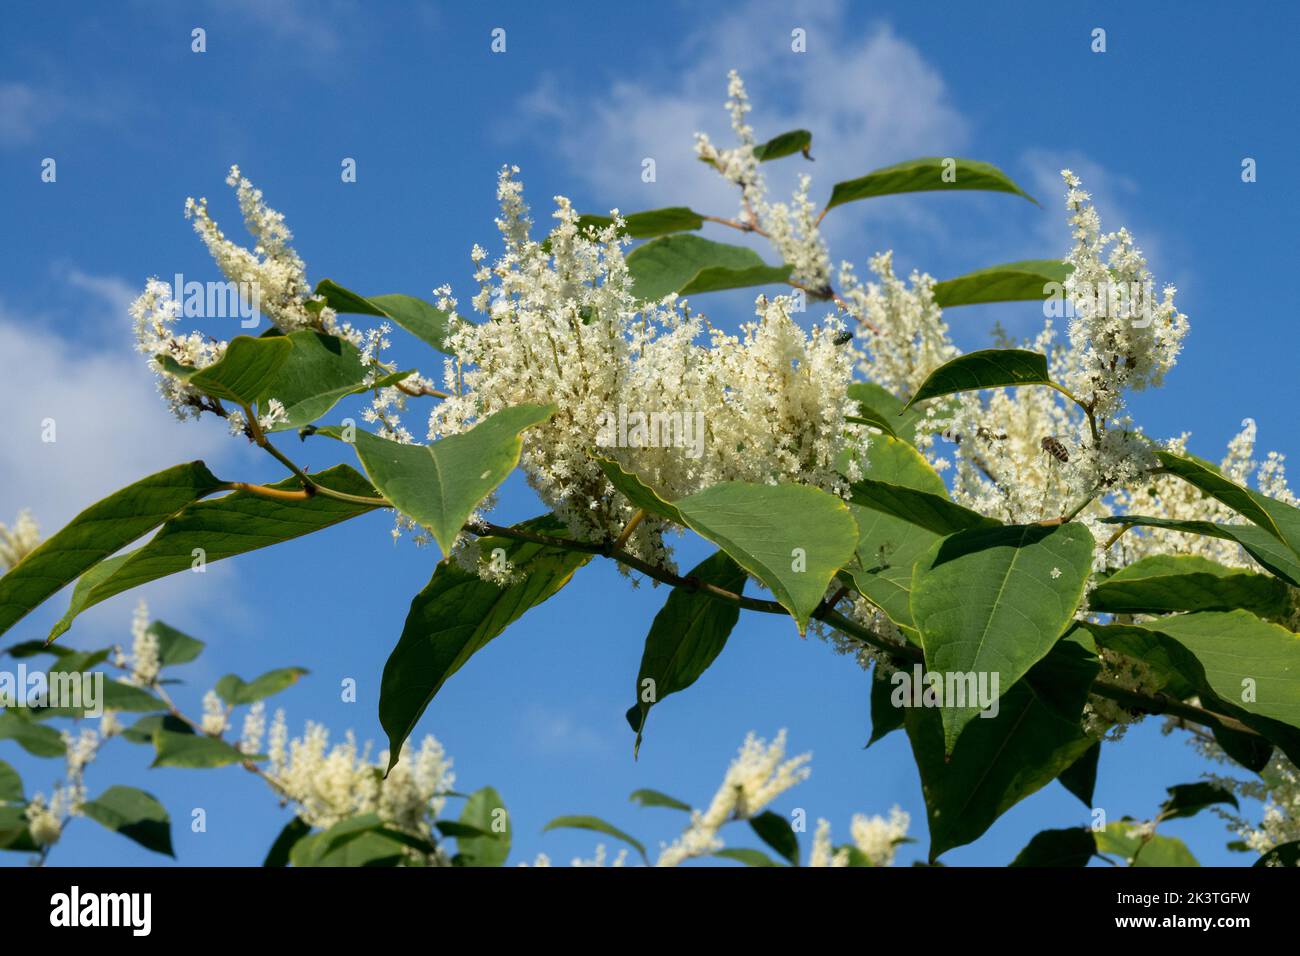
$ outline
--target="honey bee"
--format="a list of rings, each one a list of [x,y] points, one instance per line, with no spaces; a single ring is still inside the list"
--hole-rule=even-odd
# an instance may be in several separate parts
[[[1041,438],[1041,446],[1044,451],[1051,455],[1063,464],[1069,462],[1070,458],[1069,454],[1064,444],[1055,437],[1050,435]]]

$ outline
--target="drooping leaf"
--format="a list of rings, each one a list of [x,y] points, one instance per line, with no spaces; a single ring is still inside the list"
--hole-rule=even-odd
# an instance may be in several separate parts
[[[806,159],[812,159],[810,153],[812,134],[809,130],[795,129],[778,135],[754,147],[753,157],[760,162],[771,161],[801,152]]]
[[[11,739],[29,753],[38,757],[64,757],[67,747],[58,731],[51,727],[40,724],[12,709],[0,710],[0,740]]]
[[[602,470],[615,489],[625,496],[632,505],[647,512],[672,521],[682,526],[686,526],[686,521],[672,504],[663,499],[657,492],[646,484],[635,474],[625,468],[620,462],[610,459],[597,456],[592,458]]]
[[[568,815],[554,818],[543,827],[543,832],[562,828],[579,829],[602,833],[626,843],[633,848],[648,866],[649,862],[644,845],[639,841],[622,830],[597,817],[586,815]]]
[[[207,367],[197,369],[181,366],[167,356],[158,356],[165,370],[204,394],[220,400],[251,406],[257,401],[288,359],[293,347],[285,336],[254,337],[241,335],[230,341],[222,358]]]
[[[1177,785],[1167,788],[1169,796],[1160,809],[1160,820],[1166,820],[1194,816],[1204,809],[1220,804],[1227,804],[1235,808],[1239,806],[1236,797],[1229,791],[1219,786],[1206,782]]]
[[[368,315],[385,317],[441,352],[448,353],[446,338],[449,333],[449,315],[429,303],[409,295],[393,294],[364,297],[345,289],[328,278],[318,283],[315,292],[325,298],[325,304],[339,313]]]
[[[650,708],[668,696],[692,685],[721,652],[739,616],[739,607],[715,599],[702,592],[675,587],[656,616],[647,635],[636,682],[636,702],[627,713],[627,718],[637,736],[634,751],[639,750]],[[726,553],[719,551],[692,569],[687,576],[738,594],[742,592],[747,576]]]
[[[1001,526],[998,521],[956,504],[943,495],[872,478],[865,478],[851,485],[851,500],[854,505],[885,514],[940,536],[981,529],[991,529]]]
[[[311,832],[311,826],[296,815],[282,830],[271,847],[263,863],[263,867],[285,867],[289,864],[291,851],[296,844]]]
[[[997,191],[1019,195],[1036,204],[1036,200],[1026,193],[998,168],[985,162],[947,157],[925,157],[879,169],[859,178],[838,183],[834,187],[826,208],[830,209],[848,202],[885,195],[922,191],[974,190]]]
[[[1157,555],[1142,559],[1121,569],[1094,588],[1089,598],[1089,607],[1096,611],[1118,614],[1149,614],[1187,611],[1244,609],[1263,617],[1281,615],[1289,605],[1289,592],[1286,584],[1274,577],[1234,569],[1198,556],[1188,555]]]
[[[750,827],[768,846],[796,867],[799,862],[799,847],[797,838],[790,822],[784,817],[769,810],[749,819]]]
[[[170,515],[156,535],[139,549],[101,562],[83,574],[71,598],[69,609],[51,630],[51,641],[67,631],[78,614],[103,600],[162,577],[300,537],[374,510],[373,506],[343,501],[319,493],[302,501],[279,501],[237,490],[212,500],[191,502]],[[312,476],[320,486],[348,494],[370,497],[376,494],[370,484],[350,466],[339,465]],[[294,491],[301,486],[296,478],[288,478],[269,487]]]
[[[870,698],[871,734],[867,744],[868,747],[895,730],[903,728],[904,723],[904,709],[893,705],[892,699],[894,688],[892,675],[884,675],[880,667],[876,666],[872,672],[871,694]]]
[[[791,266],[769,266],[753,249],[720,243],[689,235],[670,235],[652,240],[632,251],[627,257],[627,267],[633,279],[633,290],[637,298],[646,301],[657,300],[670,293],[686,295],[736,288],[787,283],[791,270]]]
[[[190,662],[196,659],[205,647],[204,643],[160,621],[152,621],[147,629],[157,642],[159,661],[162,667],[172,666]]]
[[[1256,867],[1272,867],[1276,866],[1291,867],[1300,866],[1300,841],[1294,841],[1276,846],[1264,854],[1252,865]]]
[[[234,674],[225,675],[215,685],[215,691],[220,698],[231,707],[251,704],[280,692],[295,684],[300,677],[308,673],[306,669],[299,667],[289,667],[273,670],[262,675],[250,682],[246,682]]]
[[[156,734],[162,729],[173,733],[193,735],[195,731],[190,725],[169,714],[152,714],[138,719],[134,724],[122,731],[121,738],[133,743],[153,745]]]
[[[212,768],[250,761],[265,760],[264,755],[246,755],[222,740],[199,734],[178,732],[161,725],[154,731],[154,744],[156,752],[152,767]]]
[[[504,865],[509,855],[512,837],[512,824],[501,797],[494,788],[488,786],[475,791],[467,800],[460,817],[460,822],[484,832],[485,836],[457,839],[457,861],[462,866],[497,867]]]
[[[695,231],[702,228],[704,221],[700,214],[686,207],[666,207],[623,215],[624,225],[620,233],[635,239],[648,239],[680,232]],[[602,229],[612,224],[613,220],[609,216],[585,214],[579,218],[578,225],[581,230],[591,226]]]
[[[945,754],[943,723],[936,708],[910,707],[905,714],[905,724],[920,773],[931,835],[930,861],[952,848],[975,841],[1005,811],[1050,782],[1078,759],[1095,742],[1079,726],[1083,707],[1098,669],[1095,657],[1074,641],[1063,640],[1021,680],[1002,693],[997,717],[973,719],[949,756]]]
[[[689,804],[658,791],[650,789],[638,789],[631,794],[629,799],[643,807],[662,807],[680,810],[689,813],[692,809]]]
[[[1058,289],[1071,272],[1071,266],[1060,260],[1026,260],[997,265],[936,283],[933,290],[935,303],[944,308],[969,304],[1042,300],[1051,296],[1053,283]]]
[[[94,800],[83,805],[83,814],[107,828],[124,836],[152,851],[175,857],[172,845],[170,819],[165,807],[152,795],[132,787],[114,785]]]
[[[950,394],[980,389],[1028,385],[1045,385],[1051,382],[1046,358],[1043,354],[1021,349],[987,349],[964,354],[933,370],[913,395],[907,407],[924,400]]]
[[[1253,524],[1232,524],[1203,521],[1180,520],[1138,515],[1124,515],[1102,518],[1103,523],[1157,528],[1172,531],[1213,537],[1238,543],[1262,566],[1278,577],[1296,587],[1300,587],[1300,555],[1270,532]]]
[[[411,370],[381,376],[371,384],[366,384],[370,369],[362,363],[360,353],[355,346],[339,338],[310,330],[299,330],[286,335],[292,351],[258,398],[259,408],[264,412],[270,399],[278,400],[284,407],[285,417],[274,425],[270,431],[295,429],[315,421],[348,396],[394,384],[411,375]]]
[[[1096,852],[1096,843],[1093,833],[1085,828],[1075,828],[1047,830],[1037,833],[1008,866],[1015,867],[1083,867]]]
[[[1049,527],[1039,525],[1009,526],[958,532],[936,543],[914,568],[910,608],[924,648],[927,668],[942,675],[988,676],[991,695],[1011,687],[1038,661],[1044,657],[1071,622],[1091,571],[1094,538],[1085,526],[1073,523]],[[960,700],[943,702],[942,712],[946,748],[951,751],[960,733],[980,711],[979,703]],[[962,680],[952,686],[968,692]]]
[[[915,445],[917,425],[925,419],[925,409],[918,405],[904,410],[906,403],[878,384],[870,382],[854,382],[847,387],[846,392],[849,398],[859,403],[860,408],[864,407],[887,419],[893,431],[893,436]]]
[[[1058,775],[1058,781],[1087,807],[1092,809],[1096,778],[1102,744],[1098,740],[1078,759]]]
[[[480,502],[498,486],[517,465],[522,448],[521,432],[550,418],[557,411],[554,405],[527,404],[506,408],[486,418],[464,433],[449,436],[428,445],[404,445],[360,430],[356,434],[355,449],[371,481],[397,509],[429,530],[447,554],[467,519]]]
[[[427,706],[447,679],[477,652],[532,607],[545,601],[567,583],[574,573],[590,556],[526,541],[487,537],[480,540],[482,555],[491,556],[500,548],[502,558],[511,564],[521,577],[504,588],[446,560],[438,565],[428,585],[414,598],[399,641],[385,665],[380,690],[380,720],[390,740],[390,768],[396,762],[402,745]],[[520,524],[521,529],[562,537],[565,526],[548,515]]]
[[[17,771],[8,763],[0,760],[0,804],[13,803],[20,803],[24,801],[22,781]]]
[[[171,467],[132,484],[87,508],[57,533],[36,548],[0,579],[0,634],[42,602],[89,569],[171,517],[187,505],[221,489],[223,485],[200,461]]]

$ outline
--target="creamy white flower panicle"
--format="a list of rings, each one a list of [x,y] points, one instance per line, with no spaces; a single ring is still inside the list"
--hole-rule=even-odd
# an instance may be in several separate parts
[[[283,711],[277,711],[270,733],[268,778],[287,800],[294,804],[301,819],[321,830],[360,814],[375,813],[386,823],[414,835],[431,836],[432,825],[454,783],[451,762],[436,739],[427,735],[417,753],[408,742],[397,765],[384,777],[389,755],[385,750],[372,760],[370,743],[360,748],[350,730],[342,742],[330,746],[329,731],[319,723],[308,721],[303,736],[287,741]]]
[[[141,687],[146,687],[156,682],[161,669],[160,652],[157,636],[150,628],[150,616],[148,607],[144,600],[139,600],[133,615],[132,628],[132,648],[129,658],[123,658],[119,661],[129,672],[125,682]]]
[[[766,184],[755,151],[757,144],[747,117],[752,108],[742,80],[737,71],[731,70],[728,77],[728,99],[726,105],[738,145],[728,149],[718,149],[704,133],[696,132],[696,155],[741,188],[741,206],[737,221],[748,230],[765,235],[780,255],[783,263],[792,266],[791,282],[816,294],[823,295],[829,291],[831,264],[826,245],[819,230],[816,209],[809,198],[810,178],[802,175],[790,204],[768,202]]]
[[[18,515],[12,528],[0,521],[0,570],[7,571],[14,567],[41,543],[41,537],[38,524],[29,510],[23,509]]]
[[[733,819],[750,819],[783,793],[809,777],[811,754],[806,753],[785,761],[786,732],[782,729],[770,744],[750,733],[729,768],[722,784],[705,811],[692,811],[691,825],[674,843],[663,848],[657,861],[656,866],[675,866],[690,858],[712,855],[725,846],[718,833],[723,825]]]
[[[521,468],[543,500],[580,538],[597,541],[618,533],[636,510],[612,488],[590,454],[593,450],[618,460],[672,499],[722,481],[799,482],[841,492],[845,484],[833,466],[846,441],[861,440],[861,429],[844,421],[851,407],[844,393],[853,373],[853,354],[834,345],[842,325],[832,317],[806,335],[793,320],[789,297],[757,298],[757,318],[732,336],[713,328],[673,295],[660,302],[636,301],[616,225],[582,229],[568,199],[557,198],[557,223],[545,246],[529,237],[527,208],[512,167],[500,176],[502,255],[491,267],[479,246],[471,254],[481,286],[473,305],[487,317],[478,325],[459,318],[449,288],[436,289],[438,307],[452,314],[445,382],[452,396],[435,407],[430,420],[429,438],[462,432],[497,410],[524,403],[556,403],[555,417],[524,432]],[[607,443],[601,436],[612,433],[620,411],[671,420],[664,439]],[[668,561],[661,520],[646,520],[635,530],[627,548],[647,560]],[[691,443],[673,439],[690,428]]]
[[[93,729],[83,728],[76,737],[66,730],[61,735],[65,750],[66,773],[63,784],[55,788],[48,799],[41,793],[35,794],[25,809],[24,813],[33,842],[43,848],[57,842],[69,819],[82,815],[87,796],[84,778],[86,768],[96,757],[103,738]]]
[[[229,716],[225,705],[215,690],[209,690],[202,699],[203,713],[200,730],[207,735],[219,736],[227,730]]]
[[[129,310],[134,322],[136,349],[147,357],[147,365],[157,377],[157,389],[178,419],[197,418],[201,411],[213,406],[182,378],[167,371],[164,360],[170,360],[184,367],[200,369],[219,361],[224,355],[227,343],[195,332],[179,335],[174,328],[180,316],[180,304],[173,298],[171,286],[155,277],[148,281],[144,291],[132,304]]]

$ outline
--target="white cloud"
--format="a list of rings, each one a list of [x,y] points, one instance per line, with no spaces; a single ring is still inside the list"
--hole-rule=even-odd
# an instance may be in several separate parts
[[[0,82],[0,144],[21,145],[31,142],[40,130],[55,121],[64,106],[62,98],[50,92],[37,89],[29,84],[20,82]]]
[[[721,146],[732,141],[725,108],[727,70],[735,66],[745,77],[755,108],[751,118],[761,139],[799,126],[814,131],[813,164],[794,158],[765,167],[774,196],[788,193],[798,172],[814,175],[814,196],[826,195],[832,183],[916,155],[960,155],[969,138],[967,123],[951,103],[942,76],[913,46],[882,23],[862,32],[848,27],[845,4],[793,4],[756,0],[685,38],[676,64],[670,54],[656,76],[617,81],[592,99],[565,97],[559,77],[548,74],[521,104],[506,136],[524,132],[543,137],[560,149],[605,205],[631,210],[666,204],[684,204],[715,213],[733,214],[736,190],[696,161],[692,147],[695,130],[705,131]],[[828,229],[860,228],[861,216],[902,218],[915,223],[922,207],[902,200],[855,215],[856,227],[827,220]],[[791,53],[787,24],[808,30],[808,53]],[[656,159],[657,183],[641,183],[641,162],[646,156]]]

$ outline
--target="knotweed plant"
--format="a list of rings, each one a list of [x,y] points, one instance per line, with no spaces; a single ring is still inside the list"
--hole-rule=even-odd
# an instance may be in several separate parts
[[[96,504],[38,548],[27,525],[3,530],[0,632],[74,581],[73,604],[49,638],[67,631],[81,609],[190,565],[194,548],[217,561],[387,508],[401,533],[444,554],[384,665],[379,713],[390,746],[374,760],[350,741],[332,746],[317,725],[286,750],[284,725],[253,714],[236,760],[258,767],[311,831],[372,819],[406,849],[435,835],[429,814],[446,774],[437,745],[411,753],[407,742],[427,705],[469,656],[572,581],[593,558],[665,587],[625,715],[639,747],[653,708],[696,681],[747,612],[788,616],[799,636],[811,627],[869,671],[874,740],[902,728],[912,746],[927,806],[930,860],[977,839],[1011,806],[1058,779],[1090,810],[1102,746],[1145,715],[1164,714],[1201,749],[1251,775],[1233,786],[1268,803],[1261,827],[1233,818],[1247,848],[1269,863],[1297,860],[1295,778],[1300,752],[1300,517],[1279,454],[1257,457],[1251,420],[1217,466],[1188,452],[1189,435],[1151,435],[1127,408],[1130,394],[1159,387],[1172,372],[1190,327],[1170,286],[1158,286],[1133,234],[1102,222],[1080,178],[1064,169],[1058,208],[1073,233],[1070,247],[938,282],[923,271],[900,276],[885,249],[858,266],[833,259],[820,224],[838,207],[890,194],[982,190],[1031,199],[997,166],[958,157],[919,158],[835,184],[822,200],[806,175],[786,202],[768,196],[766,164],[811,156],[812,134],[801,129],[760,140],[743,82],[731,73],[727,101],[735,144],[696,138],[701,175],[720,175],[739,190],[734,215],[678,207],[581,215],[561,196],[539,226],[515,166],[499,172],[496,252],[471,244],[474,291],[439,284],[428,301],[403,294],[361,295],[325,278],[312,285],[283,218],[236,167],[228,178],[253,245],[228,239],[201,198],[184,210],[227,281],[249,291],[271,328],[222,342],[181,327],[182,308],[166,283],[150,279],[133,308],[138,349],[178,418],[224,417],[231,431],[266,452],[275,475],[224,480],[196,461],[149,476]],[[789,861],[787,836],[761,808],[804,774],[778,743],[748,742],[717,796],[657,858],[663,864],[725,854],[722,824],[744,819]],[[1236,802],[1232,786],[1209,781],[1176,786],[1152,821],[1065,821],[1024,848],[1023,859],[1088,859],[1097,851],[1145,862],[1186,859],[1154,829],[1162,820]],[[979,302],[1039,302],[1045,323],[1031,338],[964,353],[951,339],[944,311]],[[832,845],[827,824],[816,825],[809,861],[887,863],[907,820],[855,819],[851,844]],[[511,525],[493,522],[496,488],[518,467],[540,501],[538,517]],[[714,292],[750,289],[754,315],[733,334],[708,318]],[[337,443],[340,464],[310,474],[292,460],[290,437]],[[427,376],[385,357],[396,328],[434,349]],[[143,644],[130,659],[129,685],[153,690],[165,656]],[[81,800],[71,783],[34,812],[30,839]],[[227,700],[217,687],[196,730],[213,741],[227,730]],[[688,533],[717,548],[693,569],[678,568],[674,545]],[[366,394],[362,425],[340,413],[340,401]],[[265,768],[253,755],[268,734]]]

